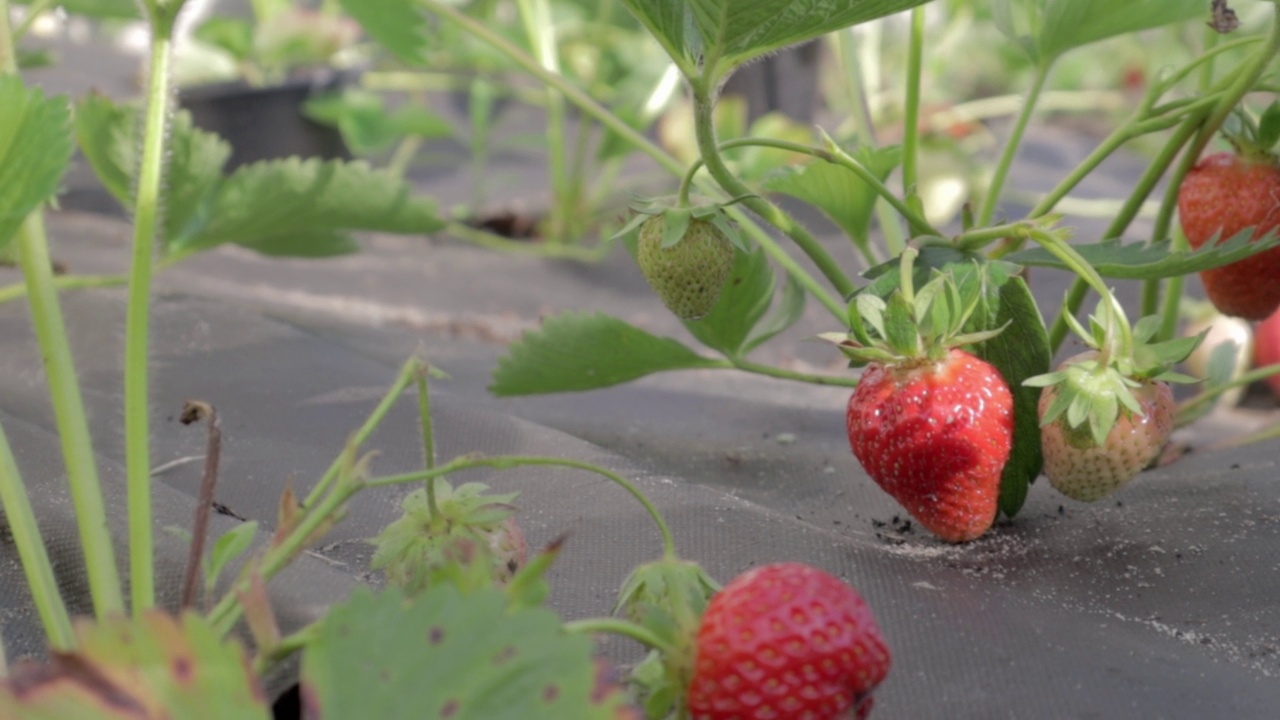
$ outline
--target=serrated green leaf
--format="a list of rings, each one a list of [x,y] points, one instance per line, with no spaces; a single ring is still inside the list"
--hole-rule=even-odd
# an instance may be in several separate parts
[[[490,389],[495,395],[506,396],[591,390],[624,383],[657,372],[674,370],[719,367],[721,362],[702,357],[686,346],[673,339],[656,336],[607,315],[570,312],[547,318],[540,329],[526,333],[521,340],[511,345],[507,354],[499,360]]]
[[[206,19],[196,28],[193,34],[198,40],[221,49],[225,51],[238,61],[246,61],[254,51],[254,26],[248,19],[214,16]]]
[[[205,576],[205,588],[214,588],[226,567],[237,558],[247,551],[252,544],[258,529],[258,521],[250,521],[239,525],[229,530],[218,538],[214,544],[210,554]]]
[[[153,609],[133,618],[120,616],[98,623],[82,619],[75,624],[79,649],[73,654],[55,653],[47,666],[31,665],[17,671],[8,683],[0,682],[0,717],[30,720],[145,720],[162,716],[174,720],[267,720],[271,715],[267,697],[253,673],[243,648],[237,642],[222,639],[203,618],[192,612],[177,618]]]
[[[624,4],[648,30],[680,68],[687,73],[697,71],[693,59],[698,55],[701,43],[691,25],[688,4],[685,0],[623,0]],[[352,3],[360,0],[347,0]]]
[[[1038,50],[1044,58],[1055,58],[1073,49],[1112,37],[1205,17],[1207,7],[1203,0],[1126,0],[1120,3],[1113,0],[1047,0],[1037,42]]]
[[[47,98],[39,88],[27,88],[17,75],[0,75],[0,162],[0,249],[5,247],[29,214],[56,193],[62,178],[70,164],[72,149],[71,117],[67,101],[61,97]]]
[[[77,142],[98,178],[117,201],[125,208],[132,207],[132,188],[137,156],[137,132],[138,118],[135,108],[117,104],[108,97],[92,91],[76,103],[74,125]]]
[[[1119,3],[1102,0],[992,0],[991,9],[994,24],[1035,62],[1049,63],[1070,50],[1114,36],[1158,27],[1208,15],[1206,4],[1197,0],[1135,0]]]
[[[710,313],[700,320],[683,323],[689,332],[706,345],[729,356],[736,356],[741,353],[754,328],[770,307],[774,296],[775,278],[762,249],[758,248],[751,253],[736,253],[733,270],[720,299]]]
[[[410,136],[425,139],[448,137],[454,134],[452,125],[442,117],[418,106],[408,105],[390,111],[382,95],[369,91],[351,89],[344,92],[318,96],[307,101],[304,111],[307,116],[319,122],[338,128],[348,146],[359,155],[382,151],[399,141]]]
[[[785,168],[768,176],[763,184],[764,189],[785,194],[815,206],[834,222],[861,248],[867,248],[875,201],[878,196],[875,190],[850,170],[840,165],[821,161],[814,161],[803,166]],[[878,178],[884,181],[901,161],[901,148],[894,146],[877,149],[857,148],[850,153]]]
[[[745,355],[795,324],[803,315],[807,298],[807,294],[801,284],[788,275],[784,288],[781,301],[770,315],[762,322],[756,324],[752,329],[740,352]]]
[[[401,60],[411,65],[423,66],[427,64],[427,51],[429,46],[430,26],[424,12],[412,0],[339,0],[343,9],[360,23],[363,29],[381,45]]]
[[[1263,113],[1258,122],[1256,141],[1259,149],[1270,151],[1280,139],[1280,101],[1273,101]]]
[[[703,57],[716,57],[733,66],[788,46],[816,38],[831,32],[909,9],[924,4],[929,0],[858,0],[842,2],[827,0],[689,0],[688,4],[703,47]],[[654,5],[681,4],[665,0],[631,1],[638,5]]]
[[[600,720],[638,717],[638,712],[626,708],[626,693],[604,681],[593,658],[594,644],[588,636],[564,633],[558,616],[544,608],[509,608],[506,595],[494,589],[465,594],[448,585],[438,585],[410,601],[394,589],[375,595],[368,589],[357,590],[348,601],[332,609],[302,656],[301,681],[306,717],[401,719],[445,716],[457,720]]]
[[[1074,249],[1104,277],[1123,279],[1158,279],[1185,275],[1230,264],[1280,245],[1280,235],[1270,235],[1251,243],[1252,227],[1218,243],[1210,242],[1196,250],[1172,250],[1169,242],[1150,244],[1139,242],[1123,244],[1117,239],[1091,244],[1073,245]],[[1034,246],[1004,258],[1009,262],[1024,265],[1068,269],[1062,262],[1043,248]]]
[[[988,268],[987,283],[983,298],[965,325],[966,330],[990,329],[1005,326],[1001,333],[975,347],[974,353],[997,368],[1010,388],[1014,402],[1014,434],[1012,450],[1002,474],[999,504],[1002,512],[1009,517],[1015,516],[1024,503],[1030,485],[1040,473],[1043,463],[1038,415],[1041,388],[1026,385],[1025,380],[1051,371],[1052,354],[1046,328],[1032,292],[1021,277],[1004,274],[997,268]]]
[[[433,201],[412,196],[412,187],[393,175],[374,169],[365,163],[292,158],[244,165],[222,183],[209,212],[208,223],[171,242],[173,252],[195,252],[228,242],[267,252],[272,248],[299,247],[290,237],[331,240],[353,229],[403,233],[431,233],[445,226]]]

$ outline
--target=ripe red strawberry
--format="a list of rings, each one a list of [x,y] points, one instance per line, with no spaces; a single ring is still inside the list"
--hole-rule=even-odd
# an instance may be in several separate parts
[[[1118,407],[1118,415],[1102,443],[1097,442],[1088,423],[1072,427],[1065,412],[1041,428],[1041,435],[1045,474],[1054,488],[1073,499],[1090,502],[1109,496],[1129,482],[1154,460],[1168,441],[1174,427],[1175,401],[1167,382],[1148,380],[1129,390],[1141,409],[1140,414],[1124,406]],[[1043,390],[1039,406],[1041,417],[1046,417],[1063,385],[1050,385]],[[1097,357],[1096,351],[1073,357],[1060,367],[1059,371]]]
[[[1270,156],[1248,157],[1226,152],[1205,157],[1188,173],[1179,189],[1178,206],[1182,227],[1193,248],[1199,248],[1216,235],[1225,240],[1252,226],[1257,226],[1254,239],[1280,225],[1280,165]],[[1280,307],[1280,248],[1273,248],[1257,255],[1222,267],[1204,271],[1200,274],[1209,298],[1223,314],[1261,321]]]
[[[1258,325],[1255,332],[1254,357],[1254,365],[1259,368],[1275,364],[1280,364],[1280,310],[1277,310],[1273,315]],[[1280,398],[1280,374],[1274,374],[1267,378],[1266,382],[1275,394]]]
[[[996,518],[1001,474],[1011,451],[1014,421],[1012,394],[1000,373],[993,366],[962,350],[951,349],[943,359],[869,365],[847,406],[847,430],[853,452],[871,477],[925,527],[946,541],[961,542],[976,539],[988,530]]]
[[[695,218],[689,219],[685,230],[673,245],[665,241],[665,217],[658,214],[641,225],[637,250],[637,263],[650,285],[669,310],[682,320],[696,320],[706,316],[715,307],[731,275],[735,256],[734,247],[724,232],[711,221]]]
[[[741,574],[711,600],[698,631],[694,677],[689,690],[688,706],[694,720],[834,720],[848,718],[855,710],[859,718],[866,718],[872,706],[871,692],[885,679],[891,664],[890,653],[869,606],[854,588],[823,571],[796,562],[762,566]]]

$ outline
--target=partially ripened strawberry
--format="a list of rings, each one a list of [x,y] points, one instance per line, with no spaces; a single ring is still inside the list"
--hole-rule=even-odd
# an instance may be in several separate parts
[[[908,288],[895,290],[887,302],[872,294],[857,297],[853,337],[828,334],[854,362],[868,364],[847,406],[846,426],[852,451],[872,479],[926,528],[945,541],[962,542],[980,537],[992,526],[997,514],[1002,471],[1010,456],[1014,434],[1013,397],[1005,379],[995,367],[959,347],[992,338],[999,330],[960,334],[975,300],[965,300],[947,276],[939,276],[915,294]],[[877,338],[866,332],[864,324],[875,330]]]
[[[1108,496],[1131,481],[1160,454],[1174,427],[1174,401],[1168,382],[1192,382],[1197,379],[1171,371],[1203,342],[1207,330],[1196,336],[1153,342],[1162,322],[1158,316],[1145,318],[1130,329],[1118,304],[1109,295],[1100,302],[1100,314],[1090,318],[1091,332],[1067,313],[1066,320],[1093,349],[1067,359],[1057,370],[1024,381],[1024,385],[1043,388],[1039,405],[1044,471],[1053,486],[1068,497],[1083,501],[1095,501]]]
[[[891,662],[890,652],[868,604],[854,588],[824,571],[799,563],[781,563],[759,567],[741,574],[710,600],[698,633],[694,677],[689,690],[688,705],[693,720],[833,720],[868,716],[872,703],[871,692],[886,678]]]
[[[1178,205],[1182,227],[1193,248],[1199,248],[1216,236],[1227,240],[1250,227],[1255,227],[1254,240],[1280,225],[1280,166],[1273,157],[1264,153],[1240,154],[1225,152],[1206,156],[1188,173],[1179,188]],[[1210,300],[1224,314],[1260,321],[1280,307],[1280,246],[1222,267],[1203,271],[1200,275]]]
[[[515,507],[511,504],[517,494],[488,495],[486,486],[480,483],[467,483],[455,488],[442,479],[436,479],[434,508],[423,488],[410,493],[402,502],[403,516],[387,526],[373,542],[377,547],[371,564],[374,569],[385,571],[388,581],[409,593],[415,593],[427,588],[438,574],[464,568],[478,568],[480,578],[504,585],[528,559],[527,541],[514,517]]]
[[[735,256],[734,247],[724,232],[711,221],[689,217],[686,228],[673,241],[665,231],[667,222],[665,215],[656,215],[644,222],[640,229],[637,251],[637,262],[647,281],[668,309],[683,320],[696,320],[706,316],[715,307],[731,275]]]
[[[1043,426],[1041,435],[1045,474],[1054,488],[1073,499],[1090,502],[1109,496],[1135,477],[1155,459],[1168,440],[1174,427],[1174,398],[1169,385],[1163,381],[1145,380],[1129,390],[1140,409],[1136,411],[1122,404],[1113,425],[1101,442],[1096,441],[1087,423],[1071,428],[1067,415],[1069,407],[1063,409],[1058,416]],[[1070,372],[1072,367],[1085,378],[1096,369],[1097,351],[1090,351],[1069,360],[1058,369]],[[1042,418],[1046,418],[1059,395],[1059,386],[1048,386],[1042,394],[1039,407]]]

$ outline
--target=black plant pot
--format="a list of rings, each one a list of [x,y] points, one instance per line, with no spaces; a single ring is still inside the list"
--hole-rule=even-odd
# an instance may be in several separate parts
[[[241,82],[213,84],[186,88],[179,92],[179,103],[191,113],[194,124],[201,129],[218,134],[232,145],[232,153],[227,169],[258,161],[293,156],[349,160],[352,156],[337,128],[315,122],[305,116],[302,109],[305,102],[313,96],[336,90],[347,81],[345,76],[335,74],[317,79],[292,79],[280,85],[261,88],[251,87]]]

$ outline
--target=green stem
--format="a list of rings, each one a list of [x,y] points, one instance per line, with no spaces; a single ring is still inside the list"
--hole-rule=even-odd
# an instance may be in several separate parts
[[[33,325],[42,353],[50,396],[61,441],[69,486],[75,511],[93,606],[98,618],[123,612],[124,604],[119,574],[107,520],[101,485],[82,395],[58,295],[54,283],[42,207],[31,213],[20,226],[15,242],[26,285]],[[0,74],[17,74],[16,55],[9,32],[7,0],[0,0]]]
[[[1021,144],[1024,133],[1035,110],[1036,105],[1046,83],[1053,60],[1049,59],[1041,62],[1037,69],[1031,86],[1028,91],[1009,138],[999,160],[976,224],[980,226],[989,225],[993,218],[1014,159]]]
[[[1098,293],[1103,302],[1109,322],[1107,342],[1102,345],[1099,365],[1105,367],[1110,357],[1117,353],[1123,357],[1131,357],[1134,348],[1132,331],[1121,307],[1110,291],[1101,275],[1066,242],[1049,232],[1034,228],[1025,231],[1026,237],[1035,241],[1066,264],[1069,269],[1086,282]],[[1119,348],[1112,348],[1112,342],[1118,342]]]
[[[42,14],[54,7],[59,0],[36,0],[28,5],[27,9],[27,13],[23,20],[12,33],[12,41],[15,45],[34,24]],[[9,22],[6,17],[5,23]]]
[[[728,367],[769,377],[796,381],[825,386],[847,387],[852,388],[858,386],[858,379],[846,377],[808,374],[788,370],[781,368],[761,364],[738,358],[729,361]]]
[[[918,198],[918,156],[920,133],[920,111],[925,15],[922,7],[917,6],[911,10],[911,22],[907,65],[903,155],[903,184],[904,196],[911,198]]]
[[[753,146],[773,148],[811,156],[846,168],[855,174],[893,207],[920,233],[932,235],[940,235],[939,231],[932,227],[923,216],[905,204],[873,173],[860,162],[832,143],[832,149],[824,149],[789,141],[760,137],[745,137],[725,141],[718,144],[720,152],[740,147]],[[703,158],[696,159],[686,172],[682,181],[680,191],[685,197],[697,171],[705,165]]]
[[[275,645],[260,653],[253,659],[253,669],[256,676],[261,677],[274,666],[316,641],[322,626],[323,620],[307,625],[295,632],[280,638]]]
[[[66,652],[74,649],[76,643],[69,614],[61,596],[51,562],[34,512],[4,431],[0,427],[0,506],[13,543],[16,547],[27,582],[27,587],[45,629],[49,644],[53,649]],[[3,647],[0,647],[0,667],[4,661]]]
[[[155,605],[150,438],[149,346],[151,296],[166,158],[167,122],[169,114],[169,81],[174,17],[170,8],[147,2],[152,33],[143,140],[134,211],[135,228],[130,276],[125,334],[124,406],[130,554],[130,585],[133,612],[139,613]]]
[[[1066,319],[1067,314],[1074,316],[1079,309],[1088,293],[1089,285],[1083,278],[1077,277],[1070,286],[1061,311],[1049,332],[1049,342],[1053,355],[1058,352],[1070,331],[1070,327]]]
[[[461,222],[453,221],[446,227],[445,232],[464,241],[487,248],[517,254],[549,258],[567,259],[585,262],[598,262],[608,255],[610,247],[604,244],[588,247],[577,245],[562,245],[547,243],[515,240],[476,228]]]
[[[413,160],[423,144],[423,140],[420,136],[412,135],[404,138],[398,143],[387,163],[386,171],[398,179],[404,179]]]
[[[674,537],[664,518],[653,503],[631,483],[620,475],[607,469],[581,461],[545,457],[503,456],[489,457],[470,455],[456,458],[433,469],[366,480],[349,479],[341,482],[316,503],[308,503],[303,517],[290,534],[267,550],[259,568],[264,580],[269,580],[277,574],[300,552],[319,529],[340,511],[344,504],[361,489],[422,482],[471,468],[488,467],[499,469],[536,465],[569,467],[597,473],[619,485],[640,502],[658,527],[663,539],[665,557],[677,558]],[[210,622],[221,635],[228,632],[242,613],[237,594],[248,588],[249,578],[243,578],[233,586],[208,615]],[[348,454],[338,461],[346,467]]]
[[[597,120],[659,163],[663,168],[679,177],[684,171],[683,165],[642,133],[628,124],[560,74],[548,70],[539,62],[482,22],[465,14],[443,0],[416,0],[417,4],[429,11],[451,22],[492,47],[542,83],[553,88],[584,112]]]
[[[789,236],[814,263],[839,295],[845,298],[854,292],[855,287],[824,247],[789,215],[770,202],[758,196],[752,196],[751,189],[735,176],[725,163],[718,149],[713,116],[714,103],[709,90],[704,84],[699,83],[694,87],[695,127],[700,153],[709,173],[731,197],[751,196],[742,201],[744,205]]]
[[[36,335],[42,349],[50,394],[62,443],[71,494],[75,509],[95,613],[100,618],[124,612],[124,603],[112,539],[107,526],[107,516],[86,413],[57,292],[53,283],[42,210],[37,210],[23,223],[17,239],[23,271],[28,287],[28,299]]]
[[[433,470],[437,464],[433,422],[431,411],[428,372],[428,367],[423,367],[416,377],[419,404],[420,424],[423,435],[424,463],[426,470]],[[429,516],[433,518],[439,517],[439,509],[437,503],[435,477],[426,480],[426,488]]]
[[[1237,70],[1233,81],[1220,99],[1211,116],[1201,127],[1199,134],[1189,150],[1189,154],[1198,159],[1214,135],[1233,110],[1252,89],[1269,65],[1271,61],[1280,50],[1280,5],[1273,12],[1271,28],[1265,44],[1254,57],[1242,64],[1243,70]]]
[[[874,120],[872,114],[861,63],[853,46],[853,28],[837,34],[837,50],[840,57],[840,67],[847,80],[851,113],[860,142],[865,146],[874,148],[879,146]],[[888,250],[892,254],[900,253],[905,246],[906,240],[899,218],[882,198],[875,203],[876,216]],[[868,244],[864,252],[870,266],[879,264],[880,258],[874,247]]]
[[[565,134],[565,106],[564,97],[555,87],[547,86],[546,91],[547,132],[546,137],[554,202],[550,222],[549,235],[552,243],[564,242],[570,210],[565,204],[571,201]],[[516,0],[528,40],[542,68],[556,76],[560,75],[555,28],[551,18],[551,10],[547,0]]]
[[[1201,405],[1211,402],[1228,391],[1254,383],[1263,381],[1280,374],[1280,363],[1257,368],[1242,374],[1229,382],[1205,390],[1179,404],[1177,410],[1178,426],[1182,425],[1181,418],[1186,417]]]
[[[682,176],[686,168],[674,157],[559,74],[548,72],[533,58],[479,21],[457,10],[442,0],[415,0],[420,6],[457,25],[478,39],[488,44],[538,80],[557,89],[568,101],[653,159],[662,167],[676,176]],[[838,319],[844,321],[846,309],[843,303],[833,298],[814,282],[793,259],[777,246],[767,232],[744,213],[734,207],[728,210],[738,223],[751,234],[788,273],[815,296]]]
[[[671,645],[647,628],[636,623],[619,618],[592,618],[565,622],[563,627],[566,632],[574,634],[601,634],[606,633],[625,637],[636,641],[652,649],[656,649],[664,653],[672,653],[674,649]]]
[[[554,466],[574,468],[596,473],[610,480],[624,489],[642,504],[658,528],[664,542],[664,554],[668,557],[676,557],[676,548],[673,534],[660,512],[644,494],[631,482],[617,473],[593,464],[570,459],[529,456],[473,456],[460,457],[437,469],[371,479],[363,484],[368,487],[404,484],[476,467],[489,467],[502,470],[525,466]]]
[[[391,387],[358,430],[352,436],[348,444],[358,447],[364,444],[403,393],[423,369],[422,360],[414,356],[404,364]],[[302,505],[309,510],[328,491],[346,464],[346,451],[344,451],[331,465],[317,485],[311,491]]]
[[[54,276],[52,280],[54,287],[59,291],[63,290],[119,286],[127,284],[129,277],[122,275],[67,275],[63,276]],[[26,296],[28,291],[27,283],[15,283],[7,286],[0,287],[0,304],[18,299]]]

